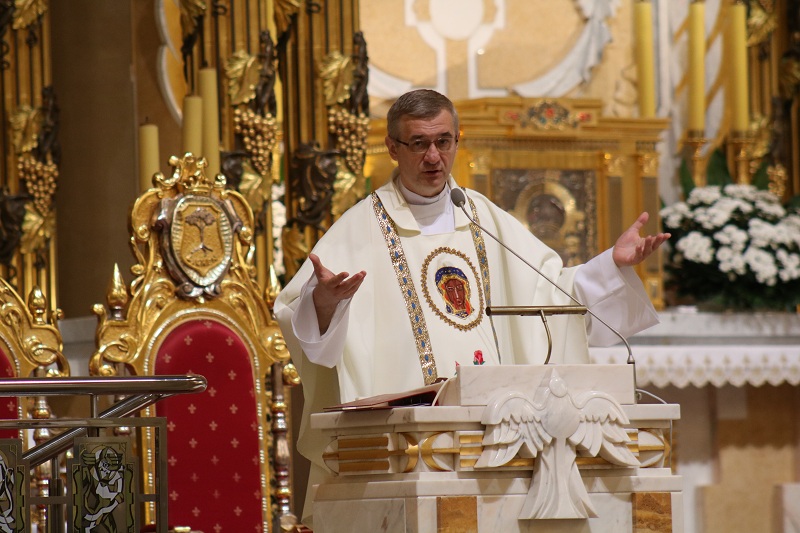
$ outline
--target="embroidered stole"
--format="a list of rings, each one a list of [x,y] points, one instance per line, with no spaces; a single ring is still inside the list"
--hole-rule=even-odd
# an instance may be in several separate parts
[[[387,246],[390,260],[393,266],[406,308],[417,350],[424,381],[426,385],[432,383],[439,377],[428,331],[420,302],[395,224],[385,209],[378,195],[373,191],[372,196],[373,209]],[[470,223],[470,229],[479,263],[479,269],[487,306],[491,305],[489,268],[485,245],[480,228],[475,223]],[[474,202],[468,198],[473,219],[480,223]],[[484,310],[479,308],[478,312],[482,314]],[[495,336],[496,344],[496,335],[492,326],[492,331]]]

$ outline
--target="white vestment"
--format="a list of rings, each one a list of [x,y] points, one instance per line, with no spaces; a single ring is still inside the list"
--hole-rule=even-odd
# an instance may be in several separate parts
[[[313,251],[333,273],[367,271],[366,279],[350,301],[340,303],[328,331],[320,338],[311,293],[316,283],[311,263],[307,260],[276,300],[275,312],[304,386],[305,405],[298,450],[321,468],[321,455],[326,443],[308,427],[308,415],[330,405],[379,394],[405,391],[422,386],[433,376],[452,377],[458,364],[543,364],[548,350],[547,334],[540,318],[528,316],[485,316],[485,306],[523,306],[576,305],[572,300],[482,232],[477,231],[460,209],[454,209],[455,232],[424,235],[398,185],[396,178],[377,190],[378,206],[371,195],[344,213],[319,241]],[[632,268],[617,269],[608,251],[580,267],[564,268],[559,255],[534,236],[519,221],[475,191],[467,191],[467,208],[480,224],[626,337],[657,323],[657,316]],[[611,345],[620,339],[599,322],[577,315],[548,317],[553,343],[551,363],[588,363],[587,326],[592,344]],[[448,299],[443,284],[449,280],[463,298]],[[309,361],[306,351],[318,364]],[[449,187],[457,187],[451,177]]]

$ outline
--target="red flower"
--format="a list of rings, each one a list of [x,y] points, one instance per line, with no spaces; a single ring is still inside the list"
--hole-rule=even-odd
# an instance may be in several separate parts
[[[483,355],[481,350],[476,350],[474,353],[473,365],[483,365],[484,363]]]

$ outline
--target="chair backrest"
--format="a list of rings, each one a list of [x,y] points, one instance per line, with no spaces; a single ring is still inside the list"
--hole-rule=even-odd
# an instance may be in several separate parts
[[[60,317],[60,310],[49,312],[45,298],[41,290],[35,287],[30,293],[27,305],[21,297],[5,280],[0,279],[0,377],[69,376],[70,371],[69,364],[63,353],[63,344],[57,321]],[[0,419],[12,419],[33,417],[35,410],[31,404],[19,398],[0,398]],[[0,430],[0,438],[15,438],[21,435],[17,432],[12,430]],[[37,417],[50,417],[49,408],[45,408],[46,412],[36,413]],[[46,402],[39,402],[40,406],[46,406]]]
[[[253,214],[241,194],[226,189],[222,175],[211,184],[204,175],[205,160],[188,155],[170,160],[175,170],[171,178],[156,174],[155,186],[137,199],[131,214],[133,250],[138,262],[131,270],[136,275],[129,292],[116,268],[105,306],[96,305],[94,311],[98,316],[97,349],[90,362],[90,374],[109,375],[125,372],[141,375],[197,374],[205,376],[209,386],[204,394],[170,398],[156,405],[155,415],[167,417],[168,437],[167,452],[169,524],[213,532],[218,524],[225,531],[271,531],[270,482],[271,478],[270,381],[272,365],[288,360],[288,351],[262,291],[257,286],[252,262],[254,227]],[[153,432],[144,429],[141,434],[144,490],[154,491],[155,461],[149,450],[154,449]],[[153,522],[152,509],[145,509],[144,522]]]
[[[37,286],[31,290],[26,304],[18,293],[4,280],[0,278],[0,378],[67,377],[71,374],[69,364],[63,353],[63,342],[57,322],[61,315],[60,310],[49,310],[43,293]],[[36,397],[0,397],[0,419],[6,420],[25,419],[48,419],[54,417],[46,397]],[[35,430],[0,429],[0,439],[21,439],[23,449],[27,449],[29,445],[42,443],[51,437],[49,429],[42,428]],[[52,476],[49,465],[32,469],[29,485],[34,496],[45,496],[52,493],[51,482]],[[46,506],[39,505],[34,507],[31,524],[37,525],[42,531],[47,526],[48,510]],[[4,469],[16,470],[9,457],[3,457]],[[16,503],[5,501],[7,512],[15,507]]]

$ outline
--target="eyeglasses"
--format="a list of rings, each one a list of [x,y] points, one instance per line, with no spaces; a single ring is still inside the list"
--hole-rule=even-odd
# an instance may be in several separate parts
[[[432,141],[424,138],[416,139],[410,142],[405,142],[398,139],[393,139],[394,141],[406,146],[413,153],[427,153],[432,143],[440,153],[445,153],[450,151],[457,145],[458,141],[457,139],[450,137],[441,137]]]

